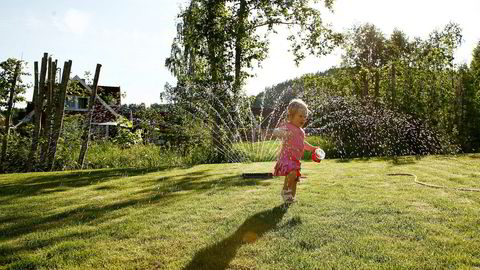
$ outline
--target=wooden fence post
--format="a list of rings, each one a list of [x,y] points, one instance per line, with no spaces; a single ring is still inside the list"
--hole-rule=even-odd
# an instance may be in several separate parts
[[[32,142],[30,154],[30,159],[28,167],[28,171],[31,171],[33,167],[36,162],[36,155],[38,143],[39,136],[41,127],[41,120],[43,108],[44,92],[44,86],[46,74],[46,67],[47,63],[48,53],[44,53],[41,63],[40,76],[40,80],[34,83],[38,83],[37,87],[38,91],[36,96],[34,100],[35,100],[34,108],[35,112],[34,117],[34,130],[32,136]]]
[[[67,61],[69,62],[65,62],[64,67],[62,78],[62,82],[60,88],[58,92],[56,106],[55,119],[53,124],[52,133],[52,144],[48,152],[47,170],[52,170],[54,166],[56,152],[58,140],[61,132],[64,114],[66,93],[72,64],[71,60]]]
[[[54,82],[52,72],[53,74],[52,58],[49,56],[48,61],[46,89],[45,95],[46,97],[46,106],[44,114],[45,121],[45,125],[43,127],[40,138],[42,138],[40,150],[40,160],[39,162],[40,166],[44,166],[46,159],[51,135],[51,131],[53,118],[53,86]]]
[[[55,60],[55,62],[52,62],[52,85],[53,83],[52,92],[52,99],[51,118],[52,126],[53,128],[55,118],[53,117],[56,117],[56,111],[55,107],[58,101],[60,93],[60,89],[57,87],[61,84],[56,84],[56,79],[57,61],[59,60]],[[48,156],[46,157],[50,156],[50,152],[48,152],[52,149],[53,139],[54,141],[54,136],[53,132],[50,132],[50,135],[48,139],[47,151],[46,155]]]
[[[93,114],[94,109],[94,105],[97,93],[97,85],[98,83],[101,66],[101,64],[97,64],[94,79],[92,91],[89,101],[89,105],[87,118],[85,120],[84,130],[82,136],[82,141],[83,141],[78,161],[79,166],[83,169],[85,157],[86,154],[88,149],[88,145],[90,137],[90,131]]]

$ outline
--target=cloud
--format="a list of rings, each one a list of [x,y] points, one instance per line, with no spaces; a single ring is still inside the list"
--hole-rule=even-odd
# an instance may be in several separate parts
[[[32,14],[27,14],[24,20],[25,26],[26,24],[27,29],[35,29],[33,30],[41,29],[42,25],[43,27],[43,22],[36,16]]]
[[[86,31],[89,25],[90,21],[90,16],[87,14],[77,10],[73,9],[69,9],[66,13],[64,19],[65,23],[67,27],[71,32],[78,33],[82,33]]]
[[[76,34],[82,34],[87,31],[90,24],[90,15],[86,13],[76,9],[68,9],[62,19],[60,20],[54,15],[53,21],[53,25],[62,31],[66,32],[70,32]]]

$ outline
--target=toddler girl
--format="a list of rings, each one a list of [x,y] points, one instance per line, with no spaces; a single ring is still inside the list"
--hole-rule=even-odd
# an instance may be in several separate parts
[[[274,171],[274,176],[285,176],[283,188],[281,194],[284,202],[291,203],[295,201],[296,187],[298,181],[299,181],[301,165],[300,160],[303,156],[305,150],[310,151],[314,151],[316,148],[304,140],[305,138],[305,133],[302,128],[306,122],[308,114],[308,109],[306,104],[300,99],[293,99],[289,104],[287,110],[287,122],[283,125],[273,131],[273,136],[283,139],[282,147]]]

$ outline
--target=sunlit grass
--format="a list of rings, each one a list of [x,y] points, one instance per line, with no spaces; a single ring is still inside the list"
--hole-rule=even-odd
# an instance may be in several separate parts
[[[281,148],[282,142],[281,140],[270,139],[272,140],[267,140],[255,142],[242,142],[233,144],[234,152],[240,152],[243,157],[247,160],[252,162],[256,162],[275,161]],[[320,147],[328,151],[330,148],[330,144],[324,139],[318,136],[310,136],[305,139],[310,143],[315,146]],[[305,151],[303,159],[306,160],[311,160],[311,152]],[[242,160],[240,156],[235,156],[234,153],[233,159],[237,158],[240,160]]]
[[[415,184],[410,176],[387,176],[388,173],[414,173],[422,181],[444,186],[480,188],[480,154],[456,157],[443,156],[418,158],[409,157],[393,160],[371,159],[341,160],[326,160],[322,163],[304,162],[302,172],[305,177],[298,187],[298,202],[287,208],[283,208],[279,194],[283,179],[242,179],[241,174],[247,172],[271,172],[275,162],[236,164],[222,164],[202,165],[186,168],[159,168],[154,170],[120,169],[0,175],[0,269],[334,269],[474,269],[480,267],[480,193],[430,188]]]
[[[234,152],[240,152],[248,161],[255,162],[272,161],[276,160],[279,150],[281,146],[281,141],[277,140],[264,140],[266,141],[252,142],[247,142],[235,143],[232,148],[237,151]]]

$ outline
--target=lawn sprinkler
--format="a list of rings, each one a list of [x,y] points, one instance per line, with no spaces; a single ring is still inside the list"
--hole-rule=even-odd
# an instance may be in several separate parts
[[[259,179],[266,179],[273,178],[273,173],[243,173],[242,176],[245,179],[252,179],[250,178]]]
[[[325,157],[325,153],[321,148],[317,148],[313,151],[312,152],[312,160],[316,162],[321,162]]]

